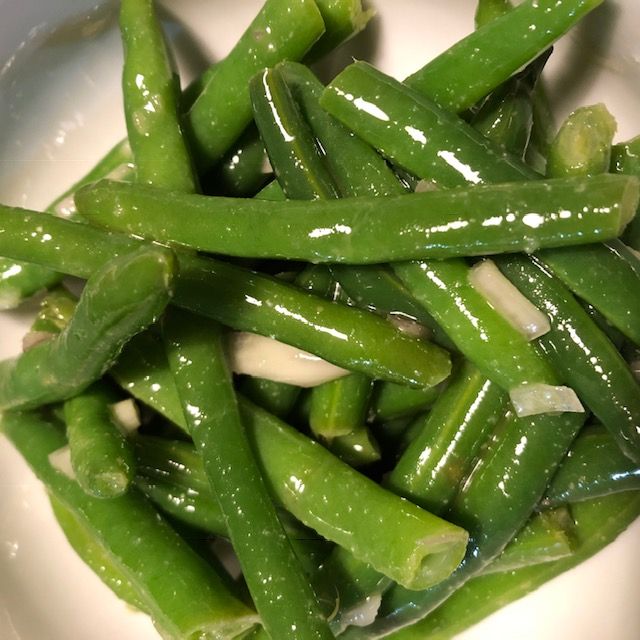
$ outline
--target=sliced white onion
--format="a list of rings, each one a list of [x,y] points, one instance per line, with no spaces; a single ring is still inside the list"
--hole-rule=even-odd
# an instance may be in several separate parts
[[[402,332],[413,337],[421,339],[429,339],[431,336],[431,332],[429,328],[423,325],[412,318],[398,313],[391,313],[387,315],[387,319]]]
[[[381,602],[381,594],[373,594],[366,597],[364,601],[357,606],[344,612],[340,619],[340,632],[347,628],[345,627],[352,626],[365,627],[372,623],[376,618]]]
[[[50,453],[48,457],[48,460],[52,468],[62,473],[69,478],[76,481],[76,476],[71,463],[71,457],[69,445],[66,445],[61,448]]]
[[[141,425],[140,415],[138,407],[132,397],[113,404],[110,407],[111,414],[116,424],[125,436],[137,430]]]
[[[246,332],[235,332],[230,334],[227,345],[230,366],[235,373],[246,374],[302,387],[312,387],[347,375],[349,372],[314,355],[268,337]]]
[[[584,409],[574,390],[565,386],[556,386],[536,383],[534,384],[524,384],[514,388],[510,392],[510,398],[517,415],[521,417],[546,413],[557,413],[568,412],[583,413]]]
[[[36,345],[51,339],[51,338],[55,337],[55,334],[51,332],[39,331],[30,331],[24,335],[22,341],[22,349],[24,353]]]
[[[512,326],[530,341],[546,333],[551,329],[548,317],[530,302],[499,270],[492,260],[483,260],[472,267],[469,273],[469,282]]]

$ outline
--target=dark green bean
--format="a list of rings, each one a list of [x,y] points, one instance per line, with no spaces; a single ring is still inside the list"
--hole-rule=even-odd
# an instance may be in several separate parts
[[[172,242],[207,252],[243,257],[300,259],[312,262],[372,263],[517,251],[587,243],[616,238],[635,213],[638,202],[638,181],[631,177],[603,175],[594,177],[480,186],[418,193],[386,198],[364,197],[354,199],[271,202],[258,199],[231,199],[167,192],[149,187],[104,181],[82,189],[76,195],[76,203],[82,215],[93,223],[162,242]],[[392,245],[386,241],[390,235],[398,239]],[[171,214],[177,210],[181,211],[180,217]]]
[[[86,286],[70,323],[59,336],[36,345],[18,357],[0,362],[0,405],[3,409],[14,408],[29,408],[69,398],[83,390],[107,370],[127,340],[155,320],[165,307],[171,295],[175,270],[175,257],[170,250],[160,247],[146,247],[107,263],[95,273]]]
[[[179,79],[172,69],[162,29],[155,12],[153,0],[122,0],[120,7],[120,26],[124,49],[123,89],[125,118],[127,123],[128,139],[130,143],[136,168],[136,177],[138,182],[178,191],[193,192],[198,190],[196,177],[179,122],[179,102],[180,90]]]
[[[608,339],[597,327],[563,284],[556,279],[538,260],[520,256],[514,256],[504,261],[498,260],[498,266],[534,304],[548,315],[552,330],[538,339],[538,343],[563,378],[578,394],[599,419],[610,431],[625,454],[636,462],[640,461],[640,387],[626,363]]]
[[[52,467],[48,456],[65,445],[65,439],[60,430],[34,413],[5,412],[2,418],[2,429],[50,492],[86,526],[92,537],[134,586],[137,598],[162,634],[176,639],[187,640],[207,634],[223,637],[234,637],[258,622],[257,615],[229,593],[222,581],[209,565],[191,550],[138,492],[131,490],[120,497],[107,500],[93,498],[84,493],[77,483]]]
[[[71,457],[71,463],[78,482],[85,492],[95,497],[110,498],[123,494],[128,488],[133,478],[135,470],[135,462],[132,447],[118,428],[111,413],[111,405],[118,401],[120,396],[103,383],[98,382],[76,396],[66,401],[64,405],[64,412]]]
[[[541,503],[541,507],[545,508],[597,498],[624,491],[640,489],[640,468],[621,453],[619,447],[607,429],[600,425],[591,425],[582,430],[574,442],[565,460],[554,477]]]
[[[381,459],[381,452],[380,447],[377,441],[366,424],[362,423],[358,428],[354,429],[351,433],[337,437],[327,443],[329,450],[342,460],[352,467],[357,468],[364,467]]]
[[[301,388],[296,386],[264,379],[247,376],[242,381],[239,386],[239,390],[254,403],[280,418],[285,419],[292,409],[300,393]]]
[[[371,418],[380,422],[384,422],[412,415],[430,408],[442,391],[442,386],[437,386],[417,389],[391,383],[378,383],[374,389],[370,410]]]
[[[185,418],[203,461],[205,471],[223,513],[232,543],[243,570],[243,575],[265,628],[272,638],[317,639],[333,637],[279,520],[247,438],[239,413],[223,346],[221,328],[186,312],[172,309],[165,318],[163,328],[169,364],[178,390]]]

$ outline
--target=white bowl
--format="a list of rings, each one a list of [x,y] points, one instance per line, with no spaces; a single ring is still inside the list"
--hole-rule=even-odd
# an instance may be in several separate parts
[[[0,0],[0,202],[40,209],[86,171],[125,133],[120,91],[121,48],[116,23],[117,3],[85,0]],[[0,640],[112,640],[153,640],[159,638],[147,618],[128,609],[76,557],[55,524],[41,486],[4,438],[0,438],[0,607]],[[636,640],[640,635],[640,520],[599,555],[460,635],[465,640],[505,639],[516,640]],[[604,101],[619,121],[618,140],[628,139],[640,131],[640,4],[637,0],[609,0],[558,45],[547,71],[559,120],[579,105]],[[400,79],[470,31],[473,26],[474,0],[375,0],[380,17],[371,61]],[[231,1],[177,0],[164,2],[184,81],[190,80],[202,59],[218,59],[231,47],[260,4],[259,0]],[[33,306],[0,315],[0,358],[16,354]],[[198,53],[190,47],[195,40]]]

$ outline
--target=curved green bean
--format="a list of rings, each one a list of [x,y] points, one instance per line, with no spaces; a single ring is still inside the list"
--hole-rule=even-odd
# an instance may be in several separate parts
[[[299,259],[314,262],[367,263],[476,255],[572,245],[611,239],[618,236],[635,213],[639,197],[638,179],[624,176],[604,175],[592,177],[481,186],[411,194],[386,198],[364,197],[353,199],[271,202],[259,199],[231,199],[167,192],[149,187],[104,181],[82,189],[76,195],[76,203],[81,214],[93,223],[162,242],[170,242],[207,252],[243,257]],[[398,240],[391,244],[386,241],[391,235]],[[171,214],[177,210],[182,211],[179,217]]]
[[[0,405],[1,409],[16,408],[29,408],[71,397],[99,378],[109,367],[126,341],[156,319],[171,297],[175,267],[175,257],[169,249],[158,247],[146,247],[105,264],[88,282],[69,324],[58,337],[36,345],[18,357],[0,362]]]

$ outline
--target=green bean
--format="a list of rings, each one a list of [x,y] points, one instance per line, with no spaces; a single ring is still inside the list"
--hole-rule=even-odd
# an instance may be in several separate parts
[[[82,560],[117,596],[131,606],[141,611],[145,610],[143,603],[136,592],[136,588],[130,579],[117,564],[107,551],[96,539],[90,528],[77,515],[51,492],[49,498],[54,516],[70,545]]]
[[[351,551],[355,557],[374,566],[377,570],[402,583],[415,587],[421,584],[433,584],[449,574],[457,564],[466,543],[466,533],[386,491],[338,460],[318,444],[307,439],[265,412],[243,403],[241,407],[248,433],[257,450],[272,491],[279,492],[285,508],[307,525]],[[384,521],[388,526],[378,532],[375,541],[370,539],[371,523]],[[286,459],[296,457],[297,473],[287,468]],[[326,499],[330,495],[335,496],[337,492],[343,498],[339,501]],[[354,510],[352,502],[361,505]],[[333,522],[340,522],[339,527],[334,528]]]
[[[288,198],[307,200],[318,198],[334,198],[338,196],[333,180],[323,160],[322,153],[300,112],[279,69],[275,68],[262,71],[250,81],[250,92],[255,120],[264,143],[277,179]]]
[[[326,301],[281,281],[222,262],[180,252],[178,256],[180,267],[174,299],[177,305],[213,319],[236,329],[269,335],[289,344],[305,349],[341,366],[368,374],[372,377],[417,386],[431,386],[447,377],[450,367],[448,355],[437,347],[403,334],[389,323],[372,314],[339,304]],[[79,277],[87,277],[113,256],[131,251],[142,243],[135,239],[24,210],[0,207],[0,254],[19,259],[26,257],[33,261]],[[54,242],[41,242],[42,235],[50,235]]]
[[[568,508],[562,507],[533,515],[523,528],[505,548],[503,552],[492,562],[484,568],[481,575],[503,572],[510,572],[528,566],[546,563],[568,557],[573,553],[575,544],[575,527]]]
[[[621,144],[614,145],[612,149],[611,167],[611,171],[615,173],[640,176],[640,135],[629,141]],[[636,215],[627,228],[622,238],[624,242],[636,250],[640,252],[640,216]]]
[[[610,165],[612,140],[616,130],[616,121],[603,104],[598,104],[593,106],[583,107],[573,112],[563,124],[552,143],[547,156],[547,175],[551,177],[560,177],[574,175],[596,175],[607,171]]]
[[[602,0],[526,0],[512,10],[472,33],[432,60],[405,80],[406,84],[417,91],[429,95],[442,106],[452,111],[461,112],[473,105],[506,80],[516,71],[537,56],[558,38],[564,34],[585,15],[601,4]]]
[[[548,315],[552,330],[538,339],[538,343],[556,369],[612,434],[624,453],[636,462],[640,460],[640,387],[626,363],[605,335],[601,333],[568,290],[538,260],[513,255],[508,261],[498,261],[498,266],[534,304]]]
[[[620,351],[624,344],[626,339],[624,335],[609,323],[607,319],[593,306],[582,299],[578,299],[578,301],[591,319],[608,338],[616,348]]]
[[[310,0],[268,0],[226,58],[217,64],[207,79],[206,84],[186,115],[185,126],[188,132],[197,163],[201,169],[217,164],[250,122],[252,117],[248,85],[251,78],[266,67],[270,67],[284,59],[299,59],[305,55],[326,29],[322,17],[316,4]]]
[[[292,409],[301,391],[300,387],[296,386],[264,379],[247,376],[242,381],[239,386],[239,390],[254,403],[280,418],[285,419]]]
[[[345,436],[364,426],[369,399],[372,391],[372,382],[370,378],[362,374],[351,374],[345,378],[325,383],[314,388],[311,395],[310,424],[311,431],[318,437],[331,441],[338,436]]]
[[[179,79],[172,69],[161,26],[156,16],[153,0],[123,0],[120,6],[120,26],[124,48],[123,93],[128,136],[134,158],[138,182],[172,190],[191,192],[198,191],[197,180],[182,132],[179,120],[179,100],[180,92]]]
[[[469,267],[462,261],[439,261],[396,264],[395,272],[417,300],[421,302],[442,326],[463,354],[488,378],[507,390],[528,382],[539,382],[547,384],[556,384],[556,376],[544,357],[491,306],[482,295],[473,288],[468,278]]]
[[[84,493],[77,483],[52,467],[47,457],[66,443],[60,430],[34,413],[7,413],[2,416],[2,429],[52,495],[73,513],[117,567],[131,581],[139,601],[163,635],[186,640],[207,633],[221,637],[234,637],[257,622],[256,614],[233,597],[213,570],[185,544],[139,493],[132,490],[119,497],[106,500],[93,498]]]
[[[510,0],[478,0],[475,15],[475,23],[477,29],[504,15],[513,8]]]
[[[617,444],[607,429],[601,425],[595,424],[584,428],[574,442],[565,460],[552,480],[541,503],[542,508],[554,507],[560,505],[598,498],[614,493],[640,489],[640,469],[625,456],[621,452]]]
[[[77,304],[77,298],[61,285],[51,290],[42,300],[40,304],[39,309],[31,327],[31,331],[56,334],[62,331],[68,324],[72,316]]]
[[[472,467],[472,462],[486,439],[506,411],[507,399],[506,394],[477,370],[472,364],[465,363],[457,371],[428,414],[422,418],[416,435],[387,478],[386,486],[433,513],[442,514]]]
[[[513,571],[478,577],[470,581],[428,617],[419,623],[390,635],[393,640],[423,640],[426,636],[431,640],[447,640],[454,635],[505,605],[520,598],[554,577],[580,564],[610,543],[631,524],[640,513],[640,494],[636,492],[628,492],[574,505],[572,511],[577,539],[576,549],[573,554],[555,562],[539,564]]]
[[[540,251],[539,257],[573,292],[592,305],[615,327],[633,342],[640,345],[640,324],[637,319],[640,312],[640,261],[625,244],[618,240],[614,240],[601,244],[567,248],[560,250]]]
[[[30,408],[68,398],[83,390],[106,371],[126,341],[133,335],[155,320],[167,304],[172,292],[175,258],[168,249],[147,247],[106,264],[91,278],[81,297],[71,322],[60,335],[35,346],[20,356],[0,363],[0,407],[4,409],[13,408]]]
[[[397,586],[392,587],[384,596],[381,612],[382,617],[368,628],[345,638],[373,638],[421,619],[449,597],[468,580],[476,575],[498,555],[519,529],[523,527],[583,422],[584,418],[581,414],[566,413],[558,415],[547,414],[518,419],[509,414],[498,426],[470,475],[451,505],[446,517],[470,528],[471,540],[464,559],[456,571],[447,579],[425,591],[409,591]]]
[[[364,467],[380,460],[381,456],[381,452],[380,447],[377,441],[366,424],[362,423],[358,428],[354,429],[351,433],[337,437],[327,443],[328,449],[340,459],[349,465],[355,468]]]
[[[370,410],[370,414],[373,419],[380,422],[385,422],[412,415],[430,408],[443,390],[440,386],[416,389],[402,385],[398,385],[391,383],[378,383],[374,389]]]
[[[231,199],[167,192],[149,187],[103,181],[76,193],[76,203],[82,215],[93,223],[162,242],[170,242],[207,252],[243,257],[300,259],[315,262],[359,263],[476,255],[588,243],[617,237],[634,214],[638,201],[638,181],[630,177],[604,175],[594,177],[482,186],[412,194],[382,199],[371,197],[310,202],[292,201],[274,203],[258,199]],[[390,235],[398,239],[392,245],[385,241]],[[180,218],[171,214],[176,210],[182,211]]]
[[[135,461],[131,446],[114,422],[111,412],[111,405],[119,399],[118,395],[106,385],[98,382],[76,396],[66,401],[64,405],[64,412],[72,464],[78,483],[86,493],[95,497],[110,498],[118,496],[125,492],[133,478],[135,470]]]
[[[205,471],[223,513],[233,546],[242,567],[244,576],[264,627],[272,638],[308,639],[333,637],[320,611],[311,588],[305,577],[275,511],[251,449],[241,421],[222,343],[222,332],[220,328],[183,311],[171,310],[164,320],[164,336],[170,367],[178,390],[187,424],[202,457]]]

